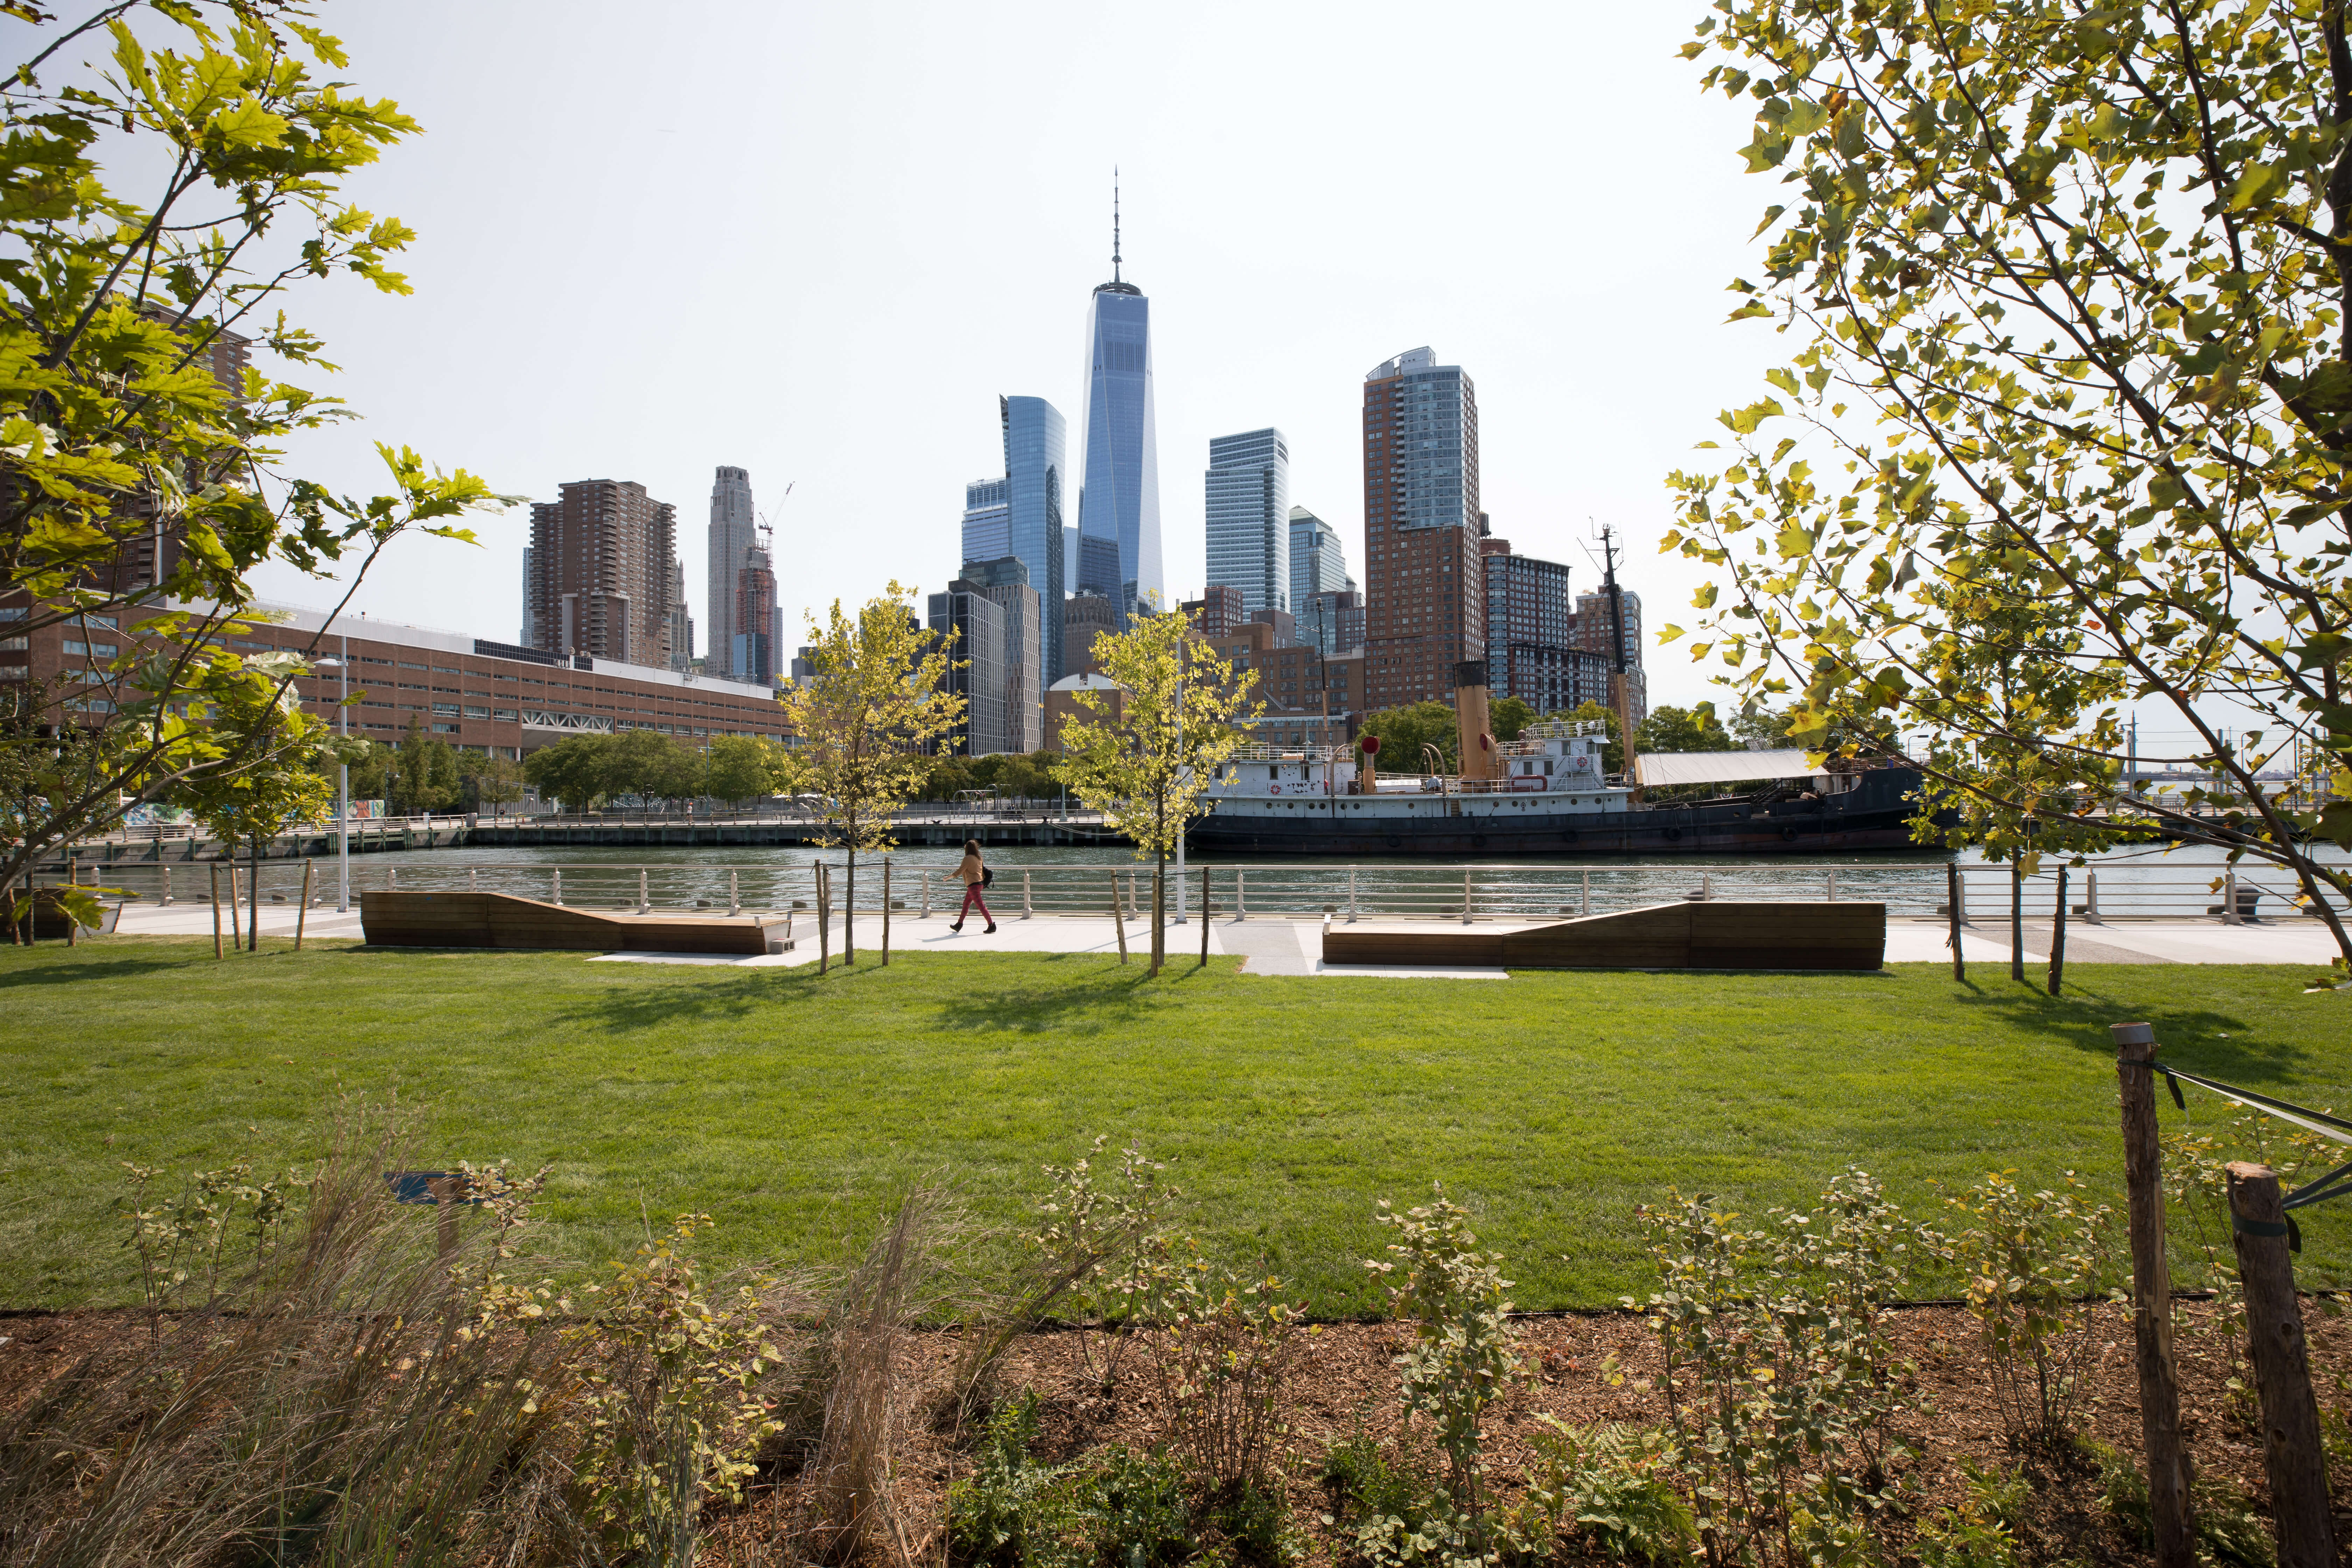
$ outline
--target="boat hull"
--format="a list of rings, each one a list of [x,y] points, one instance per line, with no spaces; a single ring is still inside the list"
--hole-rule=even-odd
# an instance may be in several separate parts
[[[1544,810],[1540,797],[1481,813],[1477,803],[1508,797],[1423,797],[1409,811],[1349,810],[1349,797],[1276,803],[1224,802],[1191,829],[1187,841],[1193,849],[1278,857],[1442,858],[1796,855],[1918,848],[1909,826],[1916,773],[1889,768],[1867,773],[1854,790],[1814,801],[1787,800],[1758,805],[1743,801],[1613,809]]]

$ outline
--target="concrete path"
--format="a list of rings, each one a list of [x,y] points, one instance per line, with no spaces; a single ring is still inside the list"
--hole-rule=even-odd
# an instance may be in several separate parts
[[[2269,921],[2235,926],[2207,921],[2069,921],[2066,957],[2075,963],[2326,964],[2336,951],[2328,931],[2315,921]],[[1118,937],[1108,918],[1057,916],[1002,919],[993,936],[975,919],[956,933],[942,914],[925,919],[894,915],[891,943],[895,952],[1003,952],[1117,955]],[[1245,972],[1255,974],[1379,977],[1505,978],[1502,970],[1396,969],[1324,964],[1319,921],[1255,917],[1238,921],[1220,917],[1210,927],[1212,954],[1244,957]],[[125,908],[118,928],[126,934],[209,936],[213,914],[207,902],[163,907],[137,903]],[[790,967],[816,962],[818,947],[812,918],[804,910],[794,919],[795,952],[766,957],[624,953],[604,955],[608,960]],[[1948,927],[1940,920],[1896,918],[1888,921],[1888,962],[1948,963]],[[1963,930],[1964,955],[1969,963],[2005,964],[2010,955],[2007,923],[1980,920]],[[304,929],[310,939],[348,941],[362,939],[359,911],[341,914],[327,907],[311,909]],[[1168,928],[1170,963],[1197,962],[1201,927],[1196,921]],[[269,939],[290,940],[297,912],[291,904],[264,904],[261,929]],[[2030,961],[2047,962],[2050,921],[2028,921],[2023,947]],[[1137,921],[1126,926],[1131,963],[1148,962],[1149,922]],[[880,919],[866,914],[856,924],[861,956],[878,946]],[[1486,931],[1540,922],[1481,921],[1476,929]],[[1439,922],[1378,922],[1416,931],[1442,929]],[[842,922],[835,917],[833,935],[837,952]]]

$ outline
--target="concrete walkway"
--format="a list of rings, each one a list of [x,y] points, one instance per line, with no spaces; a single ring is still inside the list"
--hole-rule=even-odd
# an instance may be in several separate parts
[[[2209,921],[2069,921],[2066,957],[2074,963],[2326,964],[2336,951],[2326,928],[2315,921],[2299,921],[2229,925]],[[993,936],[976,919],[955,933],[942,914],[925,919],[894,914],[891,942],[894,952],[1003,952],[1117,955],[1118,936],[1108,918],[1059,916],[1002,920]],[[1321,921],[1255,916],[1244,921],[1220,918],[1209,928],[1212,954],[1244,957],[1245,972],[1259,974],[1394,977],[1506,978],[1501,970],[1375,968],[1323,963]],[[764,957],[627,953],[602,954],[601,961],[791,967],[817,961],[814,918],[803,911],[794,918],[794,952]],[[126,934],[208,936],[213,927],[209,903],[186,903],[165,908],[138,902],[125,908],[118,928]],[[1941,920],[1896,918],[1889,921],[1886,956],[1893,963],[1948,963],[1948,927]],[[2010,954],[2007,922],[1976,921],[1963,931],[1964,956],[1969,963],[2005,964]],[[312,908],[304,928],[309,938],[362,941],[360,914]],[[1168,928],[1170,962],[1197,961],[1201,930],[1197,921]],[[264,904],[261,929],[271,940],[291,939],[297,912],[291,904]],[[2050,946],[2050,921],[2026,922],[2024,948],[2030,961],[2045,962]],[[863,914],[856,924],[861,958],[879,946],[880,918]],[[1137,920],[1126,927],[1131,962],[1148,959],[1149,922]],[[1447,929],[1440,921],[1366,921],[1356,929]],[[1488,931],[1537,923],[1481,921],[1476,929]],[[842,921],[835,917],[833,937],[837,952]]]

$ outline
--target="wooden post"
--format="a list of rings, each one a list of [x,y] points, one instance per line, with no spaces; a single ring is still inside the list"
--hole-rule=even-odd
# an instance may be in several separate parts
[[[219,879],[219,867],[215,864],[209,867],[211,884],[211,900],[215,953],[215,959],[225,959],[221,915]]]
[[[1211,868],[1203,867],[1202,871],[1202,941],[1200,967],[1205,967],[1209,960],[1210,931],[1212,912]]]
[[[442,1176],[428,1179],[426,1186],[435,1202],[436,1213],[436,1238],[438,1257],[445,1261],[456,1251],[457,1238],[457,1204],[465,1178],[458,1176]]]
[[[2180,1426],[2179,1386],[2165,1248],[2166,1206],[2160,1178],[2160,1152],[2153,1062],[2158,1048],[2150,1024],[2125,1022],[2110,1026],[2116,1049],[2133,1276],[2134,1321],[2141,1418],[2157,1568],[2192,1568],[2196,1558],[2190,1520],[2190,1469]]]
[[[239,924],[241,902],[245,893],[242,888],[239,869],[233,859],[228,863],[228,910],[231,944],[232,950],[244,951],[244,940]]]
[[[2056,901],[2047,984],[2048,994],[2053,996],[2060,994],[2063,974],[2067,913],[2067,868],[2062,866],[2058,868]]]
[[[304,873],[295,936],[294,950],[298,952],[302,950],[308,908],[311,899],[315,862],[306,857],[304,860]]]
[[[738,879],[738,870],[730,868],[729,875],[730,899],[730,917],[740,915],[740,891]]]
[[[826,973],[829,967],[829,931],[828,880],[825,865],[821,861],[814,865],[816,918],[819,924],[820,975]]]
[[[1152,887],[1150,970],[1156,978],[1165,964],[1165,885],[1162,867],[1155,864]]]
[[[890,896],[891,870],[889,858],[886,854],[882,862],[882,919],[880,956],[879,963],[887,967],[890,960]]]
[[[2265,1468],[2271,1496],[2280,1568],[2334,1568],[2337,1562],[2316,1405],[2311,1384],[2304,1326],[2294,1282],[2280,1184],[2274,1171],[2258,1163],[2232,1162],[2226,1166],[2233,1237],[2245,1301],[2252,1362],[2263,1415]]]
[[[1965,981],[1965,965],[1963,946],[1961,877],[1957,862],[1948,864],[1948,883],[1949,945],[1951,949],[1953,977],[1956,981]]]
[[[1129,963],[1128,948],[1123,921],[1119,882],[1117,871],[1110,872],[1110,909],[1114,922],[1121,964]]]

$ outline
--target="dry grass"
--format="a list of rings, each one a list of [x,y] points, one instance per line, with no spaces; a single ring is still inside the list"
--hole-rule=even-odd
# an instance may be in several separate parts
[[[100,1351],[27,1394],[0,1416],[0,1561],[38,1568],[300,1559],[317,1564],[474,1563],[514,1527],[512,1510],[489,1505],[508,1478],[527,1474],[537,1432],[529,1393],[552,1362],[551,1336],[541,1331],[484,1332],[475,1304],[502,1254],[507,1227],[491,1227],[451,1259],[436,1258],[429,1218],[394,1205],[378,1172],[402,1166],[408,1141],[396,1127],[347,1120],[312,1183],[298,1230],[200,1310],[155,1320],[149,1343]]]

